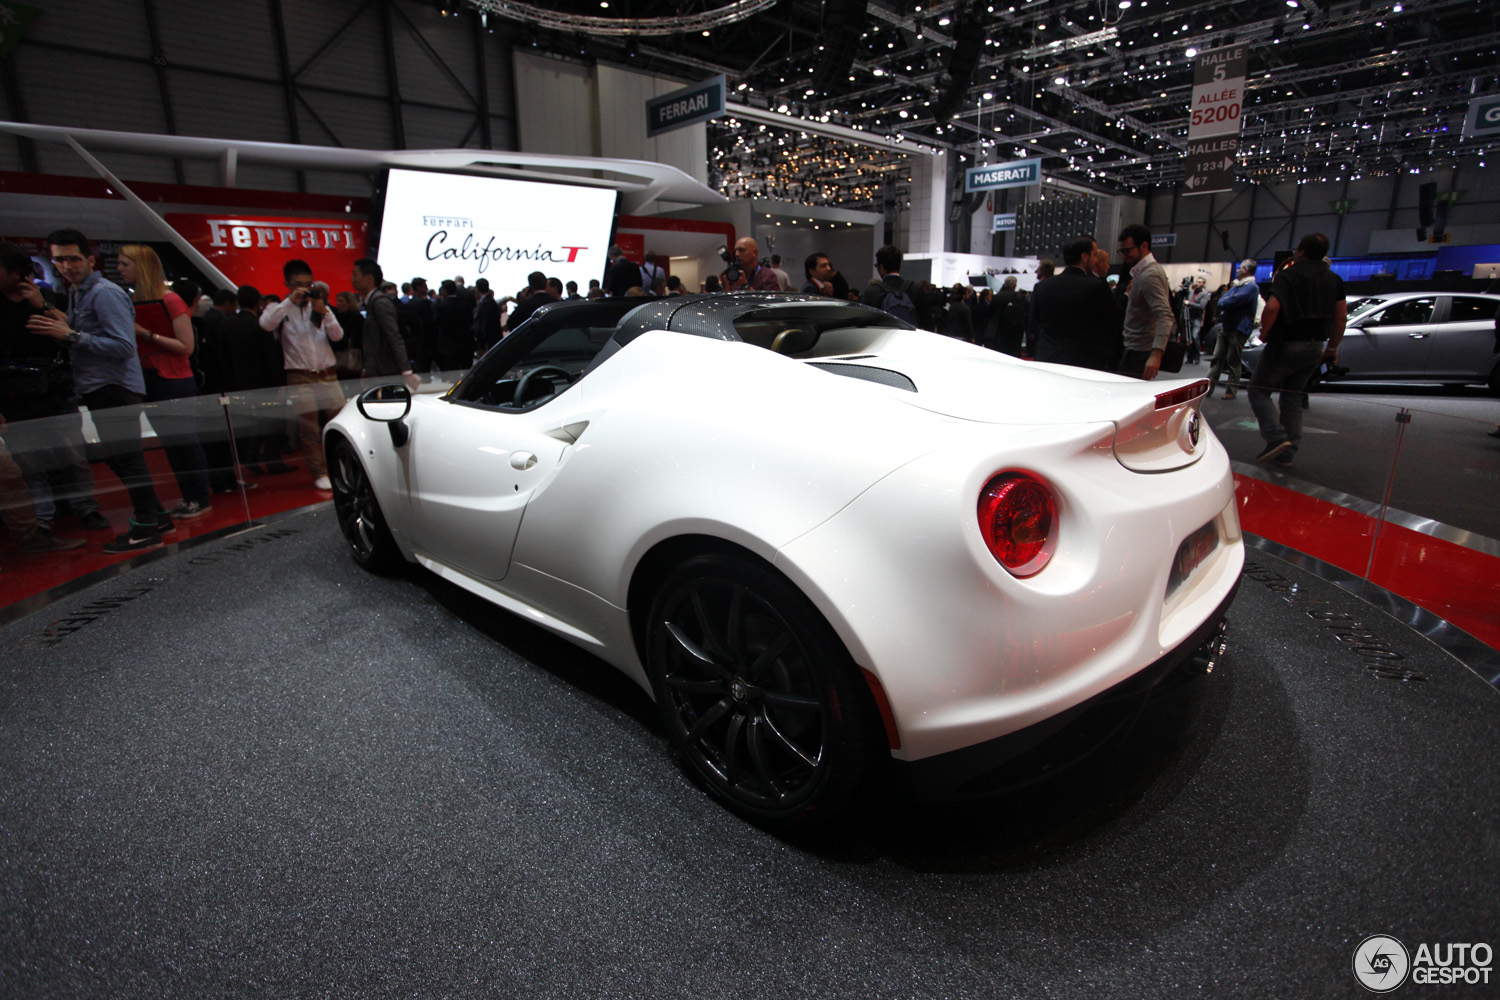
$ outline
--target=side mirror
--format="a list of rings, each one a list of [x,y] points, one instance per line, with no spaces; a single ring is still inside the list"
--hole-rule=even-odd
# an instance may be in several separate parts
[[[356,404],[360,414],[370,421],[388,424],[393,444],[397,447],[403,447],[409,438],[409,428],[402,422],[411,409],[411,392],[405,384],[392,383],[377,386],[363,392],[357,397]]]

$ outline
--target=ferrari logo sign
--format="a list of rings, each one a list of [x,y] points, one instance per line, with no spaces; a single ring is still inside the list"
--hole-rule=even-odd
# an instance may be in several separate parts
[[[721,74],[701,83],[646,101],[647,135],[652,136],[722,116],[726,110],[726,77]]]

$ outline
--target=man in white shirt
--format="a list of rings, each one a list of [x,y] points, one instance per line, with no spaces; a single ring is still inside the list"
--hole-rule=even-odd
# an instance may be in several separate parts
[[[272,333],[282,348],[288,395],[299,425],[299,437],[316,490],[331,490],[321,439],[321,426],[343,407],[345,399],[337,383],[334,355],[330,343],[343,339],[343,332],[328,305],[326,295],[316,291],[310,266],[303,260],[289,260],[283,269],[288,296],[261,312],[259,319],[261,328]]]

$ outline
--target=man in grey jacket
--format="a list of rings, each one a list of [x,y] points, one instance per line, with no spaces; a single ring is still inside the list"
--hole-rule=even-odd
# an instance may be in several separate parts
[[[360,295],[366,316],[363,340],[363,374],[365,378],[400,375],[413,393],[420,385],[420,377],[415,375],[406,352],[405,342],[401,334],[394,298],[379,291],[384,278],[380,265],[372,259],[362,258],[355,262],[351,276],[351,287]]]
[[[1129,268],[1131,281],[1123,324],[1124,353],[1118,370],[1122,373],[1153,381],[1158,376],[1165,347],[1174,330],[1169,288],[1165,272],[1151,254],[1151,232],[1142,224],[1132,224],[1122,229],[1117,246],[1121,258]]]

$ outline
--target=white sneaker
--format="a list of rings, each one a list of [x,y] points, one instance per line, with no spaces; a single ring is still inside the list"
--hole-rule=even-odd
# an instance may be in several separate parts
[[[332,491],[331,479],[326,475],[315,478],[313,482],[314,488],[321,491]]]

